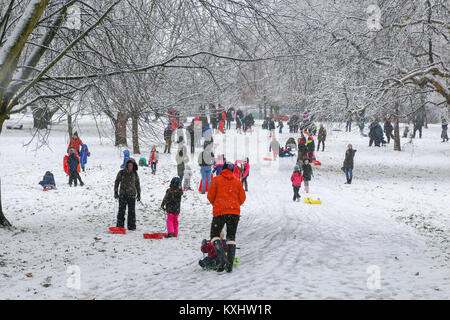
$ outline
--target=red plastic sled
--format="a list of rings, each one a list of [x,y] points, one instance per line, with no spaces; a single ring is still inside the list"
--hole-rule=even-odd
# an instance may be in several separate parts
[[[126,234],[126,230],[125,228],[115,227],[110,227],[109,230],[110,233],[115,234]]]
[[[69,166],[67,162],[68,158],[68,155],[65,155],[63,159],[63,167],[64,171],[68,176],[69,174]]]
[[[199,187],[199,192],[202,192],[202,186],[203,180],[201,179]],[[205,192],[209,191],[208,190],[208,179],[206,182],[205,188]],[[211,182],[213,178],[213,174],[211,174]]]
[[[152,234],[145,233],[147,234],[143,234],[144,239],[161,239],[167,236],[167,233],[150,233]]]
[[[268,161],[272,161],[272,158],[266,157],[264,158],[263,159],[263,160]]]
[[[316,165],[321,166],[321,162],[317,160],[314,160],[312,161],[314,165]]]

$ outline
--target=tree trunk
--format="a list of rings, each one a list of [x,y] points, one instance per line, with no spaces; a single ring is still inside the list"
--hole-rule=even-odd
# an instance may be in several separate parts
[[[260,106],[258,107],[259,111],[259,114],[258,115],[259,119],[262,119],[262,107]]]
[[[133,153],[136,154],[140,154],[139,141],[139,135],[138,131],[139,127],[139,115],[137,114],[133,114],[132,117],[132,133]]]
[[[115,132],[115,146],[128,146],[127,141],[127,128],[128,116],[126,112],[119,111],[117,117],[118,118],[114,120]]]
[[[68,129],[69,137],[73,137],[73,130],[72,115],[70,114],[67,115]]]
[[[0,181],[0,227],[10,227],[12,226],[9,221],[8,221],[4,215],[2,208],[1,190],[1,179]]]
[[[396,102],[395,107],[394,126],[394,150],[397,151],[401,151],[400,133],[399,118],[398,102]]]

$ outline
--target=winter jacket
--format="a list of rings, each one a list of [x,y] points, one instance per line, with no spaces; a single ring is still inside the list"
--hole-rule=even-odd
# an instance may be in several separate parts
[[[44,176],[42,180],[42,181],[39,182],[40,185],[45,188],[46,187],[56,187],[56,186],[53,174],[49,171],[47,171]]]
[[[239,164],[238,161],[236,161],[234,166],[233,175],[239,180],[241,179],[242,173],[242,169]]]
[[[177,130],[178,127],[178,123],[176,119],[175,118],[171,118],[170,120],[170,124],[171,128],[173,131]]]
[[[75,139],[71,138],[69,144],[68,149],[67,147],[67,151],[68,153],[69,149],[74,148],[78,154],[80,148],[83,144],[82,140],[79,138]]]
[[[125,165],[129,158],[130,158],[130,154],[129,150],[125,150],[123,151],[124,157],[124,159],[122,165],[119,167],[123,169],[124,167],[125,169]]]
[[[80,162],[80,161],[76,153],[72,153],[68,158],[67,162],[69,166],[69,172],[78,172],[78,166]]]
[[[325,128],[324,127],[320,127],[319,129],[318,136],[318,141],[325,141],[326,139],[327,132]]]
[[[119,171],[116,177],[114,188],[114,192],[123,195],[136,196],[136,195],[140,196],[141,193],[139,177],[137,173],[138,167],[136,161],[132,158],[130,158],[126,161],[124,169]],[[129,163],[133,163],[133,170],[129,171],[127,167]],[[120,186],[120,193],[119,190],[119,184]]]
[[[307,152],[309,153],[313,153],[315,150],[315,143],[313,139],[309,140],[306,143]]]
[[[302,165],[303,179],[305,181],[310,181],[312,176],[312,168],[310,164],[304,164]]]
[[[206,253],[208,254],[208,258],[213,259],[217,258],[217,254],[213,245],[209,240],[206,245],[202,245],[201,248],[202,253]],[[221,240],[221,243],[224,250],[226,252],[228,251],[228,247],[226,243],[226,240]],[[204,241],[206,241],[205,239]]]
[[[291,181],[293,185],[293,186],[300,187],[301,187],[301,183],[303,182],[303,177],[300,173],[299,171],[294,171],[292,175],[291,176]]]
[[[303,162],[303,161],[307,156],[308,151],[306,145],[304,144],[299,144],[298,147],[298,156],[297,161]]]
[[[246,196],[242,183],[242,182],[236,179],[230,170],[227,169],[222,171],[220,175],[213,178],[208,192],[207,197],[213,207],[213,215],[214,217],[226,214],[231,214],[240,215],[240,206],[245,202]]]
[[[345,157],[343,165],[344,169],[345,168],[353,169],[354,161],[353,161],[355,154],[357,150],[351,149],[347,149],[346,154],[345,152]]]
[[[380,124],[377,124],[374,129],[375,139],[380,139],[380,141],[383,137],[383,132],[382,128]]]
[[[221,172],[223,168],[224,163],[223,162],[219,162],[215,164],[213,169],[212,173],[218,175],[216,176],[220,175]]]
[[[390,121],[386,121],[384,124],[384,132],[388,135],[390,135],[392,132],[394,128],[393,127],[391,122]]]
[[[171,127],[169,126],[168,125],[164,131],[164,138],[165,140],[170,139],[171,139],[173,131]]]
[[[157,163],[159,159],[159,151],[155,150],[156,151],[152,151],[149,158],[149,163],[153,163],[153,162]]]
[[[180,188],[180,180],[178,177],[174,177],[171,181],[169,189],[167,189],[161,205],[162,208],[165,209],[168,214],[179,214],[180,212],[181,201],[183,193],[183,192]]]
[[[270,120],[269,123],[269,130],[274,130],[275,128],[275,122],[272,120]]]
[[[84,167],[87,162],[87,157],[90,157],[90,153],[86,144],[83,144],[83,145],[79,154],[80,158],[80,162],[83,167]]]
[[[247,162],[243,164],[244,171],[242,175],[242,178],[247,178],[249,175],[249,163]]]
[[[214,164],[214,154],[212,151],[208,150],[204,150],[199,154],[198,161],[199,166],[203,167],[206,166],[210,166]]]

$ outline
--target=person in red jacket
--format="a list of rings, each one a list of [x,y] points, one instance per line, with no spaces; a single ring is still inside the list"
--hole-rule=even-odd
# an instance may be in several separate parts
[[[291,176],[291,180],[294,192],[293,202],[294,201],[295,201],[299,202],[301,197],[299,194],[299,189],[300,191],[301,184],[303,181],[303,177],[301,173],[300,168],[297,164],[294,168],[294,171],[292,175]]]
[[[204,259],[199,260],[199,264],[204,270],[209,269],[216,269],[219,265],[218,257],[215,249],[214,248],[213,244],[205,239],[204,238],[202,242],[201,249],[202,253],[207,254],[208,254],[207,257],[202,258]],[[221,233],[220,236],[221,245],[222,245],[224,251],[226,252],[228,251],[228,247],[226,242],[227,241],[223,239],[223,233]]]
[[[233,263],[235,254],[236,244],[235,238],[240,215],[240,207],[245,201],[246,195],[241,181],[235,178],[233,174],[234,165],[230,162],[226,162],[220,175],[213,178],[207,197],[213,208],[213,216],[210,234],[211,242],[217,253],[220,265],[217,271],[223,271],[224,269],[228,272],[232,272]],[[228,249],[228,254],[226,257],[220,241],[220,233],[226,223],[226,229]]]
[[[67,149],[67,153],[69,153],[69,150],[72,148],[74,148],[78,155],[80,150],[80,149],[83,145],[84,144],[80,138],[79,137],[77,131],[73,134],[73,136],[70,140],[69,145]]]

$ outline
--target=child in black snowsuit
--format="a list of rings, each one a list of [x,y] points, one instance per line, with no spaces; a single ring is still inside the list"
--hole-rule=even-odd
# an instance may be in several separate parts
[[[309,181],[311,181],[311,178],[313,174],[311,165],[309,164],[309,160],[307,157],[303,162],[302,169],[303,175],[303,179],[305,187],[305,192],[308,193],[309,193]]]
[[[77,157],[75,149],[71,148],[69,151],[69,156],[67,162],[69,166],[69,186],[71,187],[73,182],[75,187],[77,186],[78,174],[78,172],[79,158]]]
[[[165,196],[162,201],[161,208],[167,212],[167,237],[178,237],[178,217],[180,212],[181,200],[183,193],[181,186],[179,177],[174,177],[171,181],[169,189],[167,189]]]

